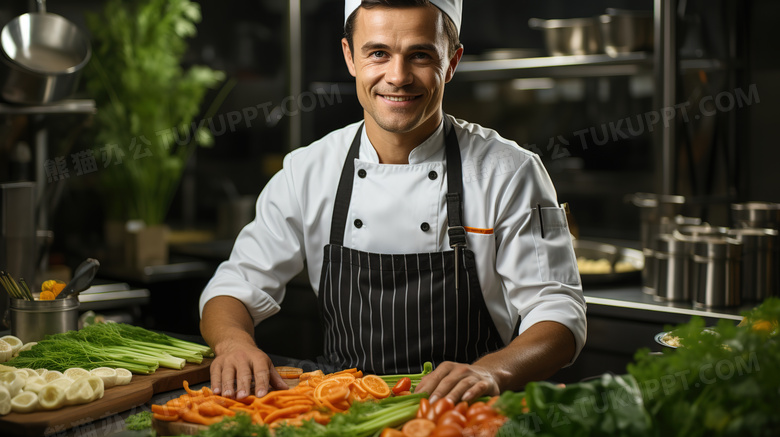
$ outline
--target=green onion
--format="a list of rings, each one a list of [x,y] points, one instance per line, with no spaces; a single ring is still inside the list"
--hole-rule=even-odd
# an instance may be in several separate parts
[[[153,332],[139,327],[118,323],[102,323],[88,326],[80,330],[51,335],[9,362],[8,365],[18,367],[42,368],[63,371],[71,367],[81,367],[89,370],[101,366],[126,368],[134,373],[150,374],[160,367],[182,369],[187,362],[201,363],[204,355],[214,355],[209,347],[182,340],[176,340],[166,335]]]
[[[412,387],[415,387],[421,380],[425,376],[433,371],[433,366],[431,362],[425,362],[423,366],[423,371],[417,374],[395,375],[379,375],[379,377],[385,381],[391,388],[401,379],[405,377],[409,377],[412,383]]]

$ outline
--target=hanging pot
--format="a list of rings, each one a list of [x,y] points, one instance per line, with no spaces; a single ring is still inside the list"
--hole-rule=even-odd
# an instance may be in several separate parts
[[[80,73],[91,57],[91,48],[90,43],[84,32],[71,22],[59,15],[47,13],[44,0],[38,0],[39,11],[21,15],[13,19],[5,25],[0,33],[0,90],[3,100],[14,103],[27,104],[47,104],[70,97],[76,90]]]

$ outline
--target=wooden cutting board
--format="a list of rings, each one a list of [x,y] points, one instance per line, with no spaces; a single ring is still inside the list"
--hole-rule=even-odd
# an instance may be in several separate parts
[[[55,434],[77,426],[117,414],[144,404],[152,399],[153,395],[183,388],[184,379],[191,385],[210,380],[209,369],[212,359],[207,358],[200,364],[188,364],[181,370],[160,368],[151,375],[134,375],[130,384],[107,389],[102,399],[87,404],[71,406],[52,411],[40,411],[25,414],[11,413],[0,417],[0,435],[38,436]]]

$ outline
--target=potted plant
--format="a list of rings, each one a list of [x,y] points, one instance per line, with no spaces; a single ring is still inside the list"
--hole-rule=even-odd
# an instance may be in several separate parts
[[[108,0],[100,13],[87,14],[87,24],[92,36],[94,51],[91,63],[85,74],[87,91],[96,103],[96,148],[92,151],[99,168],[98,176],[104,193],[107,220],[124,228],[128,220],[141,225],[126,232],[125,237],[128,252],[124,261],[134,267],[167,262],[166,228],[164,221],[188,160],[196,147],[210,145],[213,141],[210,131],[192,121],[199,112],[206,92],[224,80],[224,73],[202,66],[182,67],[182,59],[187,47],[187,38],[194,36],[201,17],[199,4],[187,0]]]

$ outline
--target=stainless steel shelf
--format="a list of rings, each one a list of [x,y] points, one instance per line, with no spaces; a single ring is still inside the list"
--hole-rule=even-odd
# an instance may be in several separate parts
[[[0,115],[23,115],[27,114],[31,115],[38,114],[92,114],[96,113],[96,108],[95,101],[90,99],[72,99],[60,101],[55,103],[44,105],[16,105],[4,103],[0,103]]]
[[[634,75],[642,73],[652,74],[654,65],[653,54],[645,52],[624,53],[614,57],[604,54],[540,57],[505,59],[473,60],[467,59],[460,62],[455,77],[461,80],[488,80],[531,77],[582,77],[623,76]],[[722,62],[712,59],[681,60],[680,66],[684,69],[702,69],[709,70],[722,68]]]

